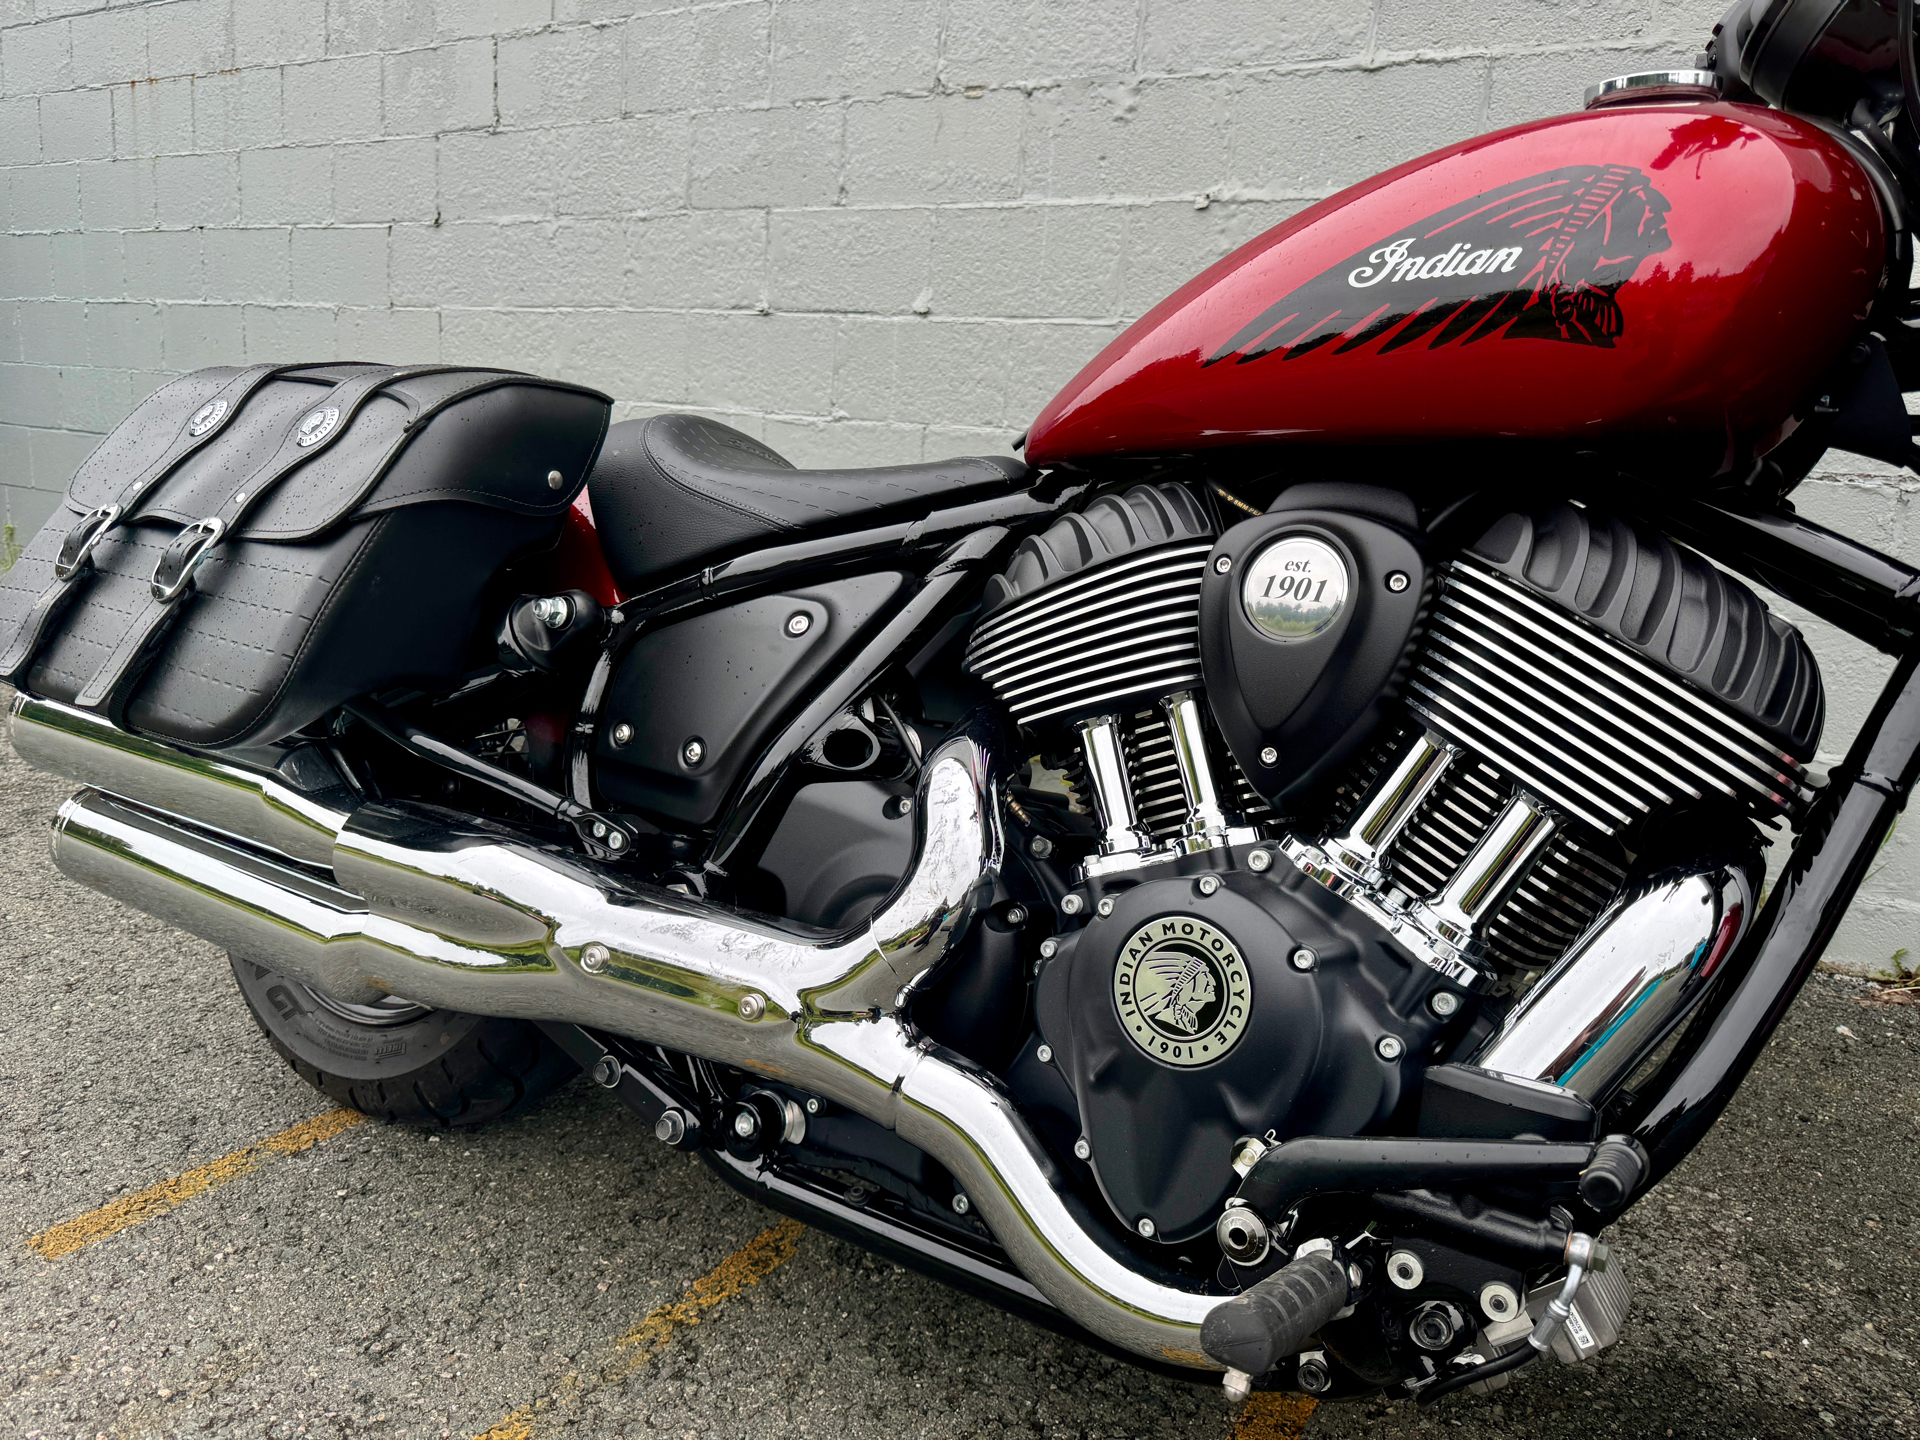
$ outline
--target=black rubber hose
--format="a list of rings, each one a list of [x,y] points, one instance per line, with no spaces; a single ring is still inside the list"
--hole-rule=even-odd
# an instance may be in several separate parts
[[[1348,1268],[1330,1255],[1316,1252],[1303,1256],[1207,1313],[1200,1332],[1204,1354],[1223,1365],[1256,1376],[1266,1373],[1282,1358],[1299,1353],[1313,1335],[1349,1303]]]
[[[1531,1344],[1524,1343],[1513,1351],[1431,1384],[1417,1394],[1417,1406],[1428,1406],[1475,1383],[1515,1370],[1534,1360],[1539,1354]]]

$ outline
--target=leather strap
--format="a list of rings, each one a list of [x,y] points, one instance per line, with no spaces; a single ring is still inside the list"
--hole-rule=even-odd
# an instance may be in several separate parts
[[[129,697],[182,615],[193,592],[192,577],[214,548],[237,530],[247,513],[289,475],[333,445],[349,428],[358,411],[386,385],[400,380],[465,369],[457,366],[429,365],[410,367],[379,367],[342,381],[299,417],[274,453],[243,481],[216,513],[184,528],[166,548],[151,580],[149,599],[111,654],[73,700],[74,706],[99,712],[120,725]]]
[[[88,512],[69,531],[54,562],[55,579],[36,600],[0,656],[0,678],[21,685],[35,657],[51,633],[52,627],[94,572],[92,551],[124,518],[135,513],[150,494],[190,456],[219,436],[250,395],[270,379],[303,366],[258,365],[244,368],[184,420],[174,438],[158,458],[126,484],[112,502]]]

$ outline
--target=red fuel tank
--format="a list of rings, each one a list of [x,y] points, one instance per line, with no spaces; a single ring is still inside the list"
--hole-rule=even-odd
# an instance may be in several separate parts
[[[1316,204],[1205,270],[1121,334],[1045,407],[1030,431],[1025,454],[1035,464],[1244,444],[1426,443],[1495,438],[1561,442],[1657,441],[1698,473],[1741,469],[1784,437],[1791,416],[1864,321],[1886,263],[1882,214],[1866,174],[1839,143],[1813,125],[1764,107],[1712,103],[1620,105],[1532,123],[1444,148]]]

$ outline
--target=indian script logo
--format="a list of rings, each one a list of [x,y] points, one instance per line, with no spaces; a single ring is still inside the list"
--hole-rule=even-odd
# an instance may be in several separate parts
[[[1588,164],[1546,172],[1473,197],[1371,245],[1290,292],[1235,332],[1204,364],[1246,363],[1277,352],[1291,361],[1331,345],[1334,356],[1368,348],[1383,355],[1424,340],[1428,349],[1498,337],[1542,339],[1610,348],[1625,326],[1616,293],[1648,258],[1670,248],[1665,218],[1671,206],[1638,167]]]

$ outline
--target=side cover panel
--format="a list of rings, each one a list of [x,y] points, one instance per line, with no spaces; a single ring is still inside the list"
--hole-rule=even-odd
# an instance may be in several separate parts
[[[1508,438],[1542,441],[1658,440],[1675,464],[1700,474],[1739,468],[1783,437],[1783,426],[1864,319],[1885,265],[1882,217],[1867,177],[1839,143],[1812,125],[1759,107],[1719,104],[1620,106],[1532,123],[1436,151],[1315,205],[1204,271],[1118,337],[1040,413],[1025,448],[1033,464],[1243,444],[1400,442]]]

